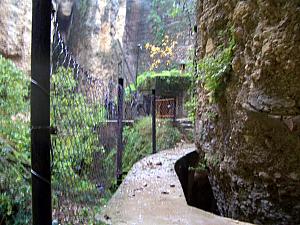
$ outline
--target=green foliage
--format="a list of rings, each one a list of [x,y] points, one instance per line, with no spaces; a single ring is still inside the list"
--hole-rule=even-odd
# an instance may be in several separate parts
[[[0,54],[0,178],[0,221],[9,224],[29,224],[31,219],[31,213],[30,204],[31,198],[30,175],[29,171],[30,165],[30,140],[29,117],[29,103],[28,99],[29,93],[29,80],[24,73],[17,69],[11,61],[4,59]]]
[[[231,68],[231,64],[233,56],[233,50],[235,46],[235,42],[233,38],[232,38],[228,47],[224,48],[221,45],[217,54],[213,56],[208,56],[204,58],[199,62],[198,67],[201,76],[199,78],[203,85],[204,89],[208,91],[208,95],[210,99],[210,102],[215,102],[220,96],[224,87],[224,78],[229,72]]]
[[[151,91],[151,89],[155,88],[158,94],[161,95],[175,95],[183,91],[188,89],[191,83],[191,77],[190,73],[181,73],[178,69],[174,69],[172,70],[163,71],[159,73],[152,71],[147,71],[142,74],[138,76],[137,85],[139,90],[142,91]]]
[[[90,171],[88,169],[94,162],[93,154],[105,154],[104,149],[99,145],[98,134],[93,129],[104,120],[105,114],[105,109],[96,102],[96,103],[91,102],[84,94],[79,91],[75,91],[76,87],[80,84],[74,79],[72,71],[60,67],[56,74],[52,74],[52,83],[55,88],[51,93],[52,106],[51,117],[52,125],[56,127],[58,131],[58,135],[53,136],[52,139],[55,154],[54,163],[54,186],[60,186],[63,184],[65,189],[81,197],[86,198],[84,193],[93,191],[95,189],[88,176]],[[80,175],[79,171],[83,172]],[[64,174],[62,176],[58,174]]]
[[[219,165],[220,161],[219,157],[216,155],[209,153],[205,153],[204,158],[200,159],[196,166],[194,167],[189,167],[189,170],[193,170],[197,172],[203,172],[207,171],[209,167],[215,167]]]
[[[193,167],[189,167],[189,170],[199,172],[203,172],[207,171],[208,167],[207,161],[204,157],[204,159],[199,161],[197,165],[198,166]]]
[[[57,205],[56,202],[65,200],[59,199],[62,191],[64,194],[64,198],[68,199],[73,206],[77,205],[81,208],[79,209],[76,216],[84,219],[89,224],[95,224],[94,217],[96,213],[100,211],[100,207],[110,198],[111,194],[108,189],[112,183],[114,178],[114,166],[113,161],[109,153],[104,150],[100,143],[97,127],[105,120],[106,110],[99,102],[99,100],[93,99],[87,95],[83,89],[89,88],[84,86],[74,79],[72,70],[63,68],[59,68],[56,73],[52,75],[51,80],[53,90],[51,92],[51,120],[52,126],[58,129],[57,135],[52,136],[52,140],[54,153],[54,163],[52,180],[54,203],[54,209]],[[101,182],[97,176],[97,181],[104,186],[104,192],[100,200],[98,190],[96,189],[94,179],[101,171]],[[70,209],[67,208],[60,213],[65,213],[67,219],[70,214]]]
[[[165,70],[158,73],[159,72],[151,71],[147,71],[139,75],[137,81],[137,87],[139,91],[151,91],[151,89],[156,88],[158,92],[161,89],[172,91],[176,94],[176,92],[189,89],[190,84],[191,76],[189,72],[187,73],[182,73],[178,70],[176,69],[172,69],[174,70]],[[130,89],[133,91],[136,91],[135,84],[131,84],[129,89],[129,87],[128,86],[125,90],[126,95],[129,95],[130,91]],[[160,84],[156,86],[155,87],[156,83]]]
[[[188,118],[194,123],[196,118],[197,106],[197,100],[195,96],[193,96],[186,102],[185,103],[185,107],[188,113]]]
[[[180,15],[181,11],[181,9],[177,4],[173,4],[173,7],[171,7],[168,13],[170,17],[175,18]]]
[[[125,150],[123,156],[123,171],[129,171],[133,164],[147,155],[151,154],[152,150],[152,122],[150,116],[142,119],[133,125],[133,127],[126,127],[124,131],[124,139],[126,142]],[[179,142],[181,137],[179,132],[177,128],[173,127],[170,121],[158,121],[157,126],[157,149],[160,150],[171,148],[173,148],[177,142]]]

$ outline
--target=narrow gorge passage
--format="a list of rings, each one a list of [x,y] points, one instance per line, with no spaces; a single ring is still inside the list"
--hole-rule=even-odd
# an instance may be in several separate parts
[[[191,225],[196,224],[244,224],[235,220],[261,225],[300,225],[300,0],[54,0],[25,0],[21,1],[1,0],[0,16],[0,224],[100,225],[103,221],[109,224]]]

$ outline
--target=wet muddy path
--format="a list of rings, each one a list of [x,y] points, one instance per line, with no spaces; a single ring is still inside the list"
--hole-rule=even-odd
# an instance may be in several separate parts
[[[246,224],[241,222],[220,217],[204,211],[187,205],[186,200],[181,185],[174,168],[176,162],[185,155],[195,151],[195,145],[182,145],[173,149],[162,151],[154,155],[149,156],[136,163],[108,204],[104,209],[102,213],[98,218],[107,223],[117,225],[122,224],[133,225],[137,224],[154,225],[162,225],[166,224],[179,225],[194,225],[203,224],[207,225],[211,224],[215,225],[228,224]]]

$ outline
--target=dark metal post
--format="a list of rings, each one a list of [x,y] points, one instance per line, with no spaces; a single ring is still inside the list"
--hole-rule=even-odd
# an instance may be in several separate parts
[[[117,131],[117,148],[116,167],[116,171],[117,185],[120,185],[122,181],[122,157],[124,145],[123,147],[123,115],[124,89],[124,82],[123,78],[119,78],[118,85],[118,108]]]
[[[155,154],[156,152],[156,100],[155,89],[153,89],[152,92],[152,153]]]
[[[139,43],[137,46],[137,54],[136,65],[136,69],[135,84],[136,89],[137,88],[137,84],[138,74],[139,58],[140,48],[141,50],[141,46]]]
[[[51,26],[51,0],[33,0],[32,25],[32,37],[31,60],[31,76],[32,80],[31,85],[31,156],[32,190],[32,215],[33,225],[51,225],[52,221],[51,196],[51,182],[50,159],[50,147],[51,143],[50,136],[50,93],[50,60]]]
[[[174,102],[173,111],[173,121],[174,125],[176,121],[176,106],[177,106],[176,102],[176,98],[174,98]]]

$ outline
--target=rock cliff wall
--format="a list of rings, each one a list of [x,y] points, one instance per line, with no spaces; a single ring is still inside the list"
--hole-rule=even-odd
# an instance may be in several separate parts
[[[185,12],[173,17],[169,14],[172,7],[172,1],[165,1],[165,3],[158,4],[158,6],[155,10],[160,22],[155,23],[151,19],[151,15],[153,7],[153,0],[127,0],[127,7],[125,27],[125,31],[123,39],[123,45],[127,60],[128,60],[131,70],[135,76],[137,63],[138,63],[138,72],[139,74],[149,69],[151,64],[150,54],[145,48],[145,44],[148,43],[159,45],[156,41],[157,31],[157,26],[161,26],[164,34],[169,36],[171,40],[179,42],[178,43],[174,50],[174,66],[179,66],[180,63],[187,62],[189,50],[192,49],[194,42],[194,33],[191,31],[195,21],[194,11],[190,12],[188,17],[186,12]],[[188,4],[192,5],[195,4],[195,0],[189,0]],[[166,69],[165,64],[157,71]],[[138,44],[142,47],[138,51]]]
[[[223,81],[225,88],[222,95],[214,103],[210,103],[205,90],[202,85],[198,85],[198,104],[196,130],[196,140],[199,153],[206,158],[210,171],[210,181],[213,187],[219,210],[222,215],[261,224],[300,224],[300,69],[300,2],[296,0],[285,1],[281,0],[249,0],[245,1],[229,0],[198,0],[197,13],[198,36],[197,41],[197,55],[199,60],[209,55],[217,53],[220,45],[226,43],[229,37],[224,35],[232,26],[233,34],[236,44],[232,61],[232,67],[227,80]]]
[[[74,14],[74,18],[71,29],[70,38],[67,44],[78,60],[80,64],[97,76],[106,78],[114,76],[116,77],[118,60],[116,58],[114,48],[116,39],[122,40],[125,26],[126,4],[126,0],[77,0]],[[2,0],[0,10],[1,17],[0,18],[0,52],[4,57],[12,59],[16,63],[18,67],[29,73],[30,69],[31,30],[31,26],[32,8],[31,1],[16,1]]]
[[[86,0],[86,1],[77,1],[74,17],[73,27],[72,28],[70,34],[69,46],[81,65],[92,73],[94,76],[103,78],[104,80],[108,80],[112,78],[117,78],[118,68],[118,53],[116,53],[116,40],[118,39],[122,40],[125,26],[126,6],[126,0]]]
[[[151,26],[148,18],[150,13],[151,7],[151,0],[127,0],[127,7],[126,20],[125,31],[123,39],[123,45],[126,59],[134,76],[136,75],[136,71],[137,63],[139,63],[139,71],[143,71],[147,65],[149,67],[149,58],[147,63],[145,62],[146,52],[144,48],[145,43],[149,42],[152,38],[151,30]],[[140,49],[139,44],[141,47]]]
[[[14,61],[18,67],[29,73],[30,69],[30,64],[31,34],[31,1],[27,0],[19,1],[1,0],[0,15],[0,53],[5,57],[10,59]]]
[[[98,77],[102,77],[107,80],[113,77],[118,77],[118,64],[121,59],[120,49],[118,48],[116,40],[120,41],[132,75],[135,76],[136,70],[138,49],[137,45],[141,44],[142,48],[139,52],[139,73],[149,69],[151,63],[148,52],[144,48],[146,42],[153,43],[155,34],[153,29],[154,24],[150,21],[149,16],[151,12],[152,0],[75,0],[75,7],[73,20],[70,32],[68,36],[67,44],[81,65]],[[0,53],[6,57],[11,59],[21,68],[30,73],[31,26],[31,1],[26,0],[21,2],[15,1],[2,0],[0,11],[1,15],[0,22]],[[194,37],[190,31],[190,27],[195,21],[185,18],[173,18],[167,15],[166,9],[162,7],[157,9],[164,25],[164,31],[174,40],[178,40],[178,46],[175,50],[175,60],[177,64],[186,59],[188,50],[192,47]],[[194,19],[194,14],[190,16]]]

